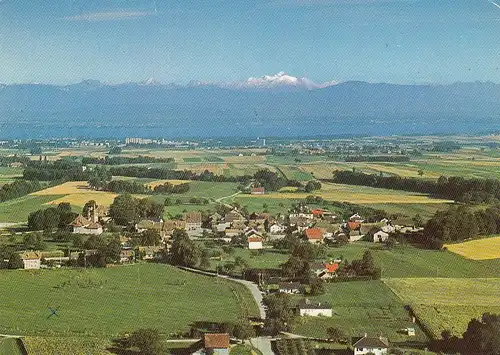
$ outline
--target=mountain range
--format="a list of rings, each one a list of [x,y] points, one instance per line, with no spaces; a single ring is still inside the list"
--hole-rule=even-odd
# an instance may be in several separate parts
[[[120,138],[133,136],[150,137],[170,137],[243,136],[291,136],[360,134],[375,135],[448,133],[476,133],[500,130],[500,85],[489,82],[459,83],[447,85],[402,85],[353,81],[316,83],[307,78],[298,78],[282,73],[240,82],[191,82],[186,85],[162,84],[152,79],[143,82],[112,85],[92,80],[70,85],[22,84],[0,85],[0,138],[99,137]]]

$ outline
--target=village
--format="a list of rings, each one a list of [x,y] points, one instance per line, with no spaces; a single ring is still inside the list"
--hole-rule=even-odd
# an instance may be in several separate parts
[[[131,221],[123,226],[120,233],[116,233],[116,227],[109,215],[109,208],[98,206],[93,200],[86,204],[86,214],[80,213],[63,229],[75,235],[80,235],[91,240],[110,233],[110,225],[119,244],[118,256],[110,263],[108,259],[103,265],[95,261],[103,250],[95,249],[72,250],[58,256],[44,257],[44,250],[27,250],[19,253],[22,268],[29,270],[74,267],[107,267],[147,262],[173,262],[169,257],[176,235],[181,234],[196,244],[206,242],[215,243],[222,248],[235,248],[248,251],[252,255],[257,255],[268,249],[275,249],[280,243],[292,250],[302,245],[312,248],[307,252],[315,252],[320,248],[340,246],[361,241],[382,245],[396,243],[394,236],[422,232],[422,227],[395,225],[387,217],[373,223],[366,223],[362,216],[356,213],[344,219],[326,209],[311,208],[304,204],[287,214],[258,213],[244,214],[238,208],[228,204],[220,205],[220,214],[216,212],[210,214],[194,211],[186,213],[179,219],[164,220],[160,217]],[[178,262],[177,266],[186,270],[220,276],[225,274],[232,278],[249,280],[255,284],[262,295],[283,294],[302,296],[292,308],[297,317],[332,317],[335,308],[330,302],[312,302],[307,296],[321,293],[322,287],[318,283],[355,280],[380,279],[380,273],[375,270],[359,274],[340,256],[333,258],[309,257],[305,262],[307,269],[299,274],[296,264],[287,265],[290,260],[281,265],[281,269],[256,268],[246,264],[240,269],[224,267],[222,256],[211,256],[209,261],[201,264]],[[355,355],[376,354],[387,354],[390,347],[389,341],[381,334],[376,337],[370,337],[366,334],[351,344]],[[207,334],[198,344],[206,350],[196,350],[191,354],[229,354],[230,344],[230,333]],[[255,299],[260,303],[262,319],[254,324],[263,327],[266,309],[262,304],[262,296]],[[406,330],[408,337],[415,336],[415,326],[411,322]],[[263,187],[255,187],[250,190],[251,194],[265,194]],[[10,260],[5,260],[10,266],[14,263]],[[215,262],[215,270],[209,266]],[[345,338],[337,340],[348,342]]]

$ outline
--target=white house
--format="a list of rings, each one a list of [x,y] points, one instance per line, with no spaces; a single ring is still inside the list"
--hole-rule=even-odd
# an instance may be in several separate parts
[[[24,269],[40,269],[41,263],[41,253],[37,252],[26,252],[20,255],[23,262],[23,265]]]
[[[262,241],[263,243],[263,238],[257,235],[253,235],[249,237],[248,238],[248,248],[251,250],[258,250],[263,248]]]
[[[349,221],[361,223],[364,221],[362,217],[358,214],[357,213],[349,217]]]
[[[302,285],[298,282],[283,282],[279,283],[279,293],[296,294],[300,294],[303,289]]]
[[[383,355],[388,354],[389,344],[387,338],[381,337],[368,337],[365,333],[365,336],[353,344],[354,351],[354,355],[365,355],[371,353],[378,355]]]
[[[269,229],[271,234],[277,234],[282,233],[285,229],[285,227],[283,225],[276,223],[269,227]]]
[[[332,317],[332,309],[330,304],[325,302],[313,303],[308,299],[304,299],[299,301],[298,308],[300,316],[311,316],[316,317],[320,316],[327,317]]]
[[[373,242],[377,243],[380,242],[380,243],[383,242],[387,241],[388,237],[389,239],[389,234],[381,230],[373,234]]]

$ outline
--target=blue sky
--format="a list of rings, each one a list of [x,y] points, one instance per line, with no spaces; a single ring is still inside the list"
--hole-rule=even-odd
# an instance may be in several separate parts
[[[317,82],[357,80],[398,83],[449,83],[459,81],[492,81],[500,84],[500,7],[486,0],[185,0],[0,0],[0,82],[7,83],[33,82],[63,84],[72,83],[91,78],[112,83],[143,80],[152,77],[163,83],[185,83],[191,80],[210,81],[236,81],[282,71],[298,77],[306,76]]]

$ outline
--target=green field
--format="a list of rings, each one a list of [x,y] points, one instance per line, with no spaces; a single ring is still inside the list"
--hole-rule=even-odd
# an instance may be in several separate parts
[[[413,325],[402,301],[381,281],[356,281],[352,282],[336,283],[327,284],[325,294],[309,298],[312,300],[332,303],[333,317],[302,317],[298,319],[293,331],[298,334],[315,337],[326,338],[326,328],[331,327],[337,327],[343,330],[351,337],[362,336],[365,332],[374,337],[381,334],[389,338],[390,342],[402,342],[414,340],[425,341],[426,337],[416,326],[416,337],[409,337],[399,331]]]
[[[30,213],[42,208],[44,204],[55,200],[59,198],[64,197],[64,195],[52,195],[40,196],[28,195],[26,196],[0,203],[0,222],[26,222]]]
[[[333,258],[341,256],[350,260],[361,258],[364,251],[369,250],[371,251],[376,264],[382,268],[382,277],[387,278],[400,278],[445,277],[450,278],[489,277],[494,278],[500,276],[500,259],[486,260],[469,260],[448,251],[436,251],[416,248],[411,246],[403,246],[399,245],[390,250],[385,249],[383,246],[368,242],[357,242],[338,248],[330,248],[328,254]]]
[[[0,354],[11,355],[23,355],[23,353],[21,350],[20,343],[19,345],[20,340],[13,338],[1,338],[0,336]]]
[[[466,330],[468,322],[473,318],[479,318],[484,312],[500,313],[500,278],[477,279],[431,278],[421,278],[419,279],[387,279],[383,281],[406,303],[410,305],[418,317],[434,337],[438,338],[442,330],[449,330],[456,335],[460,335]]]
[[[428,203],[414,204],[397,204],[391,203],[379,204],[375,203],[373,204],[365,204],[369,207],[386,211],[389,216],[393,215],[398,217],[396,218],[391,218],[393,223],[405,225],[413,225],[414,223],[412,219],[418,213],[424,222],[429,219],[434,215],[436,211],[441,210],[447,210],[450,206],[450,204],[432,204]]]
[[[0,272],[0,287],[3,291],[3,300],[0,306],[2,317],[0,333],[16,333],[26,335],[94,336],[108,339],[119,334],[139,328],[155,326],[165,335],[187,331],[194,321],[233,321],[245,316],[258,316],[257,306],[249,292],[244,286],[225,280],[216,281],[212,278],[188,273],[168,265],[152,264],[140,264],[140,265],[88,270],[4,271]],[[58,316],[49,317],[50,313],[47,307],[59,307]]]

